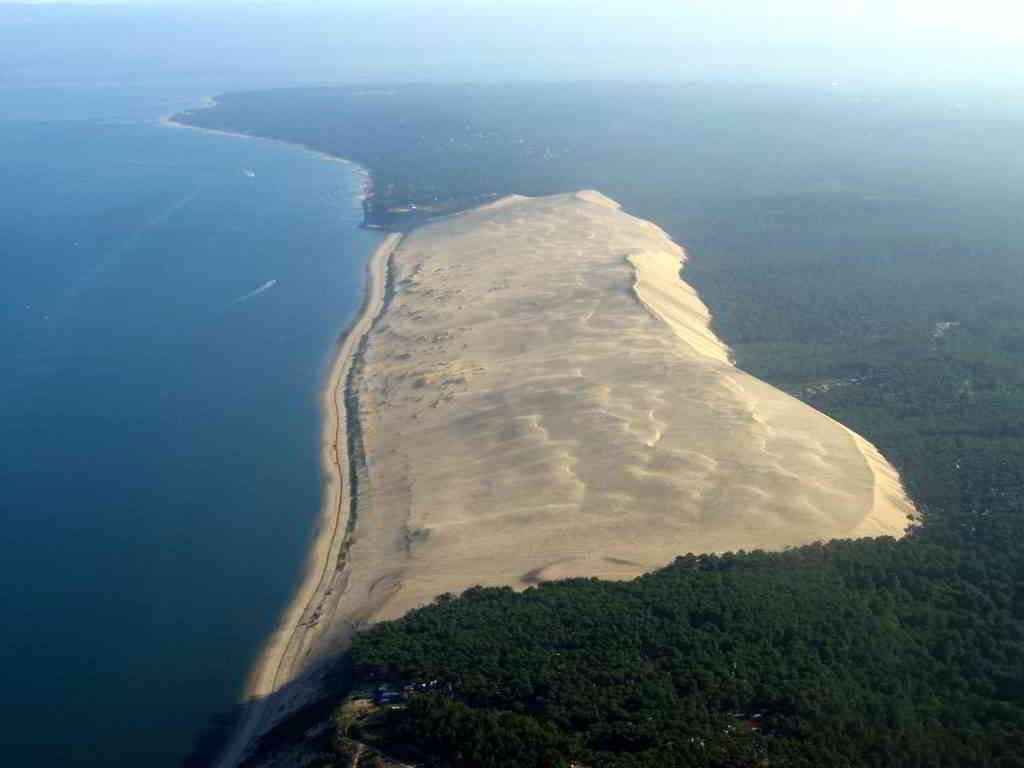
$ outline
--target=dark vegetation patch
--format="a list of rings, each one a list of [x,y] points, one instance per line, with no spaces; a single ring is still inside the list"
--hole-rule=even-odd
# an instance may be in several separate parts
[[[784,552],[681,557],[671,567],[629,583],[577,580],[541,585],[520,594],[508,589],[471,589],[457,600],[431,606],[357,636],[354,653],[359,678],[436,682],[435,691],[414,695],[406,706],[392,711],[388,736],[394,743],[413,744],[451,766],[566,766],[571,759],[593,766],[1007,766],[1020,764],[1024,737],[1024,599],[1018,579],[1024,560],[1008,529],[993,524],[972,546],[946,546],[920,538],[836,542]]]

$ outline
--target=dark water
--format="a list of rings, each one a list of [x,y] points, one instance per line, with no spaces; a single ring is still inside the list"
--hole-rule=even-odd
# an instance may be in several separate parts
[[[361,305],[365,262],[380,236],[359,229],[358,181],[347,167],[283,145],[160,126],[156,117],[189,106],[216,89],[182,86],[6,88],[0,128],[0,447],[0,554],[4,628],[0,640],[0,742],[5,766],[162,766],[179,764],[204,722],[234,704],[248,669],[296,585],[320,506],[318,388],[335,339]],[[273,287],[242,301],[238,300],[271,280]]]

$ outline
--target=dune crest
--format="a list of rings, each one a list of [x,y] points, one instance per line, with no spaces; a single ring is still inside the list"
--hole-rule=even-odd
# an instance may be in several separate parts
[[[835,538],[904,533],[913,512],[896,473],[872,445],[822,413],[733,367],[727,347],[711,332],[707,308],[678,275],[685,256],[661,229],[624,213],[616,202],[595,191],[539,198],[512,197],[428,224],[405,238],[391,256],[392,297],[369,335],[353,385],[364,452],[344,589],[327,634],[340,637],[364,622],[393,618],[446,592],[457,592],[475,584],[525,586],[549,579],[583,576],[630,579],[687,553],[779,548]]]

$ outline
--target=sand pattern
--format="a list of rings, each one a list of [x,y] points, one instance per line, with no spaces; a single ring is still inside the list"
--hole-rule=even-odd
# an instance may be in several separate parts
[[[354,385],[365,453],[344,591],[324,638],[338,641],[365,622],[394,618],[444,592],[457,592],[475,584],[525,586],[544,580],[581,576],[626,579],[666,565],[679,554],[788,547],[833,538],[903,534],[913,513],[896,473],[873,446],[827,416],[733,367],[727,348],[711,333],[707,308],[678,275],[685,254],[656,226],[628,215],[599,192],[585,192],[541,198],[508,197],[485,207],[434,222],[405,237],[391,258],[393,296],[370,333]]]
[[[685,253],[654,225],[628,215],[601,193],[588,191],[542,198],[508,197],[487,206],[435,221],[406,236],[390,235],[370,260],[367,304],[340,348],[325,386],[322,453],[325,481],[321,524],[302,585],[252,673],[241,724],[216,765],[231,768],[249,754],[257,737],[320,695],[322,674],[359,629],[477,584],[518,587],[569,577],[633,578],[689,553],[776,549],[825,539],[904,534],[914,513],[895,471],[871,443],[813,408],[735,368],[726,347],[711,331],[708,309],[679,276]]]

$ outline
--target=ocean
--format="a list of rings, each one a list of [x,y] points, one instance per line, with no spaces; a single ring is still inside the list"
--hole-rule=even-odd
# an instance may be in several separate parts
[[[0,88],[6,106],[0,121],[0,354],[6,365],[0,378],[1,486],[0,579],[5,584],[0,735],[5,766],[179,766],[202,729],[237,703],[248,671],[297,585],[320,511],[319,390],[337,339],[361,306],[366,261],[382,236],[361,228],[360,180],[350,167],[290,146],[160,125],[160,116],[197,105],[220,88],[195,82],[124,86],[113,83]]]

